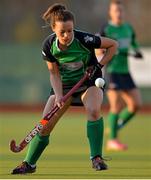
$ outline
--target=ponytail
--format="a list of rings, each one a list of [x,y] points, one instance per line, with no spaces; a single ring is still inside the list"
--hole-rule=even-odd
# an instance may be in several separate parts
[[[55,26],[55,22],[57,21],[61,21],[65,22],[69,20],[73,21],[74,23],[74,14],[73,16],[72,12],[68,11],[64,5],[60,4],[55,4],[51,6],[50,6],[43,15],[42,17],[43,19],[46,23],[51,25],[51,27],[54,27]]]

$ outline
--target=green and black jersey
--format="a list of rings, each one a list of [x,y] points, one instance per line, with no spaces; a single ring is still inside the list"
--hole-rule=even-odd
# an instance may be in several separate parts
[[[73,85],[80,80],[84,73],[87,67],[96,63],[97,63],[97,60],[94,51],[94,49],[100,48],[101,44],[101,40],[100,37],[90,34],[89,33],[76,30],[74,30],[74,36],[72,42],[69,44],[67,49],[63,51],[59,49],[58,44],[58,40],[56,36],[56,34],[52,34],[46,38],[43,44],[43,49],[42,51],[43,59],[50,62],[55,62],[58,64],[63,84],[72,85]]]
[[[103,36],[116,40],[119,44],[118,52],[108,64],[107,67],[107,72],[110,73],[121,73],[125,74],[129,72],[128,61],[128,55],[127,57],[128,52],[131,47],[135,50],[136,49],[138,49],[138,43],[136,42],[136,38],[135,33],[131,25],[127,23],[123,23],[123,24],[118,26],[114,25],[110,22],[108,24],[103,27],[100,33],[101,36]]]

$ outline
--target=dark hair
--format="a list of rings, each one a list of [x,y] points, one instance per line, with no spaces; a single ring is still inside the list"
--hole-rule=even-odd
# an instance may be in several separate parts
[[[55,22],[58,21],[66,22],[66,21],[70,20],[74,22],[74,14],[73,16],[72,12],[68,11],[64,5],[60,4],[58,4],[56,3],[49,7],[43,15],[42,17],[45,21],[46,23],[51,25],[53,27],[55,26]]]

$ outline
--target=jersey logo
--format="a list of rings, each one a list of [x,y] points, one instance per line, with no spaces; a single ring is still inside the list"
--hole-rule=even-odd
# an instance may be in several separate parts
[[[88,43],[86,42],[91,42],[95,39],[91,36],[88,36],[88,35],[84,37],[85,42]]]
[[[81,61],[79,62],[74,62],[64,63],[63,62],[62,67],[65,71],[65,69],[68,70],[73,71],[78,70],[84,66],[83,62]]]

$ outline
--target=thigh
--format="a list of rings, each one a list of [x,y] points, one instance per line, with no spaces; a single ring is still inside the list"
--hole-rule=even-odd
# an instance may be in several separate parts
[[[84,105],[87,115],[88,120],[91,121],[95,121],[99,119],[100,118],[100,114],[101,106],[103,99],[103,91],[99,88],[95,86],[91,86],[93,87],[90,87],[82,94],[81,99]]]
[[[89,108],[91,107],[95,109],[100,109],[103,99],[103,91],[101,89],[94,86],[90,87],[82,94],[81,99],[83,103],[85,108]]]
[[[86,111],[88,120],[91,121],[95,121],[99,119],[100,118],[100,114],[101,106],[103,99],[103,91],[99,88],[95,86],[91,86],[93,87],[89,87],[82,95],[81,98],[84,105],[84,107]]]
[[[120,91],[112,89],[109,89],[107,92],[107,96],[109,103],[110,107],[110,111],[113,113],[119,113],[123,107],[124,105],[124,104],[120,96],[120,94],[121,96]]]
[[[55,99],[55,95],[50,95],[50,96],[47,101],[47,102],[43,111],[43,117],[54,107]]]

